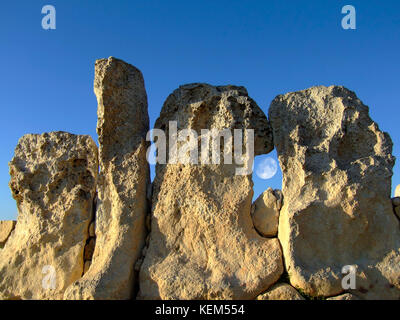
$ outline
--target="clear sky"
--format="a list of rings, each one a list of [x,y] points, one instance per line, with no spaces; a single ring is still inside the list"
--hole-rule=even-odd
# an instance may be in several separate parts
[[[114,56],[134,65],[143,72],[148,96],[150,120],[153,125],[167,96],[179,85],[194,82],[205,82],[215,85],[243,85],[266,114],[270,103],[276,95],[307,88],[314,85],[343,85],[354,91],[363,102],[370,107],[370,114],[383,130],[389,132],[394,143],[394,156],[400,157],[399,93],[400,1],[342,1],[338,0],[266,1],[223,0],[213,1],[137,1],[17,0],[0,2],[0,62],[1,66],[0,89],[1,116],[0,121],[0,219],[16,219],[16,207],[8,187],[8,165],[19,137],[27,133],[39,133],[61,130],[79,134],[90,134],[96,140],[97,103],[93,90],[94,60]],[[356,8],[356,30],[345,30],[341,27],[342,7],[349,4]],[[56,30],[42,30],[42,7],[49,4],[56,8]],[[272,179],[262,180],[254,174],[256,196],[268,187],[280,188],[282,175],[278,172]],[[400,183],[399,162],[394,167],[393,187]]]

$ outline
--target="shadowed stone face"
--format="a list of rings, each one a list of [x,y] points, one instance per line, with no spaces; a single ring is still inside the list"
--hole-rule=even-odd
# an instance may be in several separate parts
[[[0,248],[3,248],[11,233],[14,230],[16,221],[0,221]]]

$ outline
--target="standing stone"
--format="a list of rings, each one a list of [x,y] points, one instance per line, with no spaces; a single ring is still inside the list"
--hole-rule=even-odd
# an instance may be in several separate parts
[[[254,203],[252,207],[252,217],[254,225],[256,229],[262,236],[267,237],[273,237],[277,236],[278,231],[279,215],[282,204],[282,194],[280,190],[274,190],[271,188],[269,188],[261,194]]]
[[[146,136],[149,126],[149,121],[147,109],[147,97],[141,72],[134,67],[120,60],[111,57],[107,59],[97,60],[95,66],[94,90],[98,100],[98,117],[97,130],[99,138],[99,154],[100,174],[98,188],[98,207],[96,212],[95,223],[96,245],[90,268],[83,278],[71,286],[65,294],[65,299],[131,299],[135,279],[134,274],[134,264],[139,257],[145,240],[145,217],[147,212],[146,189],[149,182],[149,168],[146,158],[147,145]]]
[[[15,221],[9,220],[11,221],[0,221],[0,248],[3,248],[6,242],[11,234],[12,231],[14,230],[16,221]]]
[[[327,87],[320,86],[301,91],[278,96],[271,104],[269,114],[276,146],[283,175],[283,187],[284,204],[281,210],[278,235],[283,249],[285,263],[292,285],[313,296],[331,296],[339,294],[344,291],[342,287],[342,268],[347,265],[357,265],[356,288],[354,292],[357,296],[370,299],[400,299],[400,240],[399,223],[394,214],[390,197],[392,170],[395,160],[392,154],[392,143],[388,134],[380,131],[376,123],[371,120],[368,114],[368,108],[358,99],[354,93],[342,87],[335,86]]]
[[[88,235],[88,227],[92,217],[92,207],[95,194],[98,166],[96,145],[89,136],[74,135],[64,132],[54,132],[42,134],[27,134],[20,139],[16,148],[14,157],[9,165],[11,178],[10,183],[13,198],[17,201],[18,215],[16,227],[0,253],[0,299],[62,299],[65,289],[72,283],[81,277],[83,270],[83,251]]]
[[[259,236],[255,230],[251,219],[250,212],[253,193],[253,184],[251,174],[237,175],[238,164],[224,164],[221,155],[221,164],[156,164],[156,175],[153,185],[153,199],[150,243],[140,270],[140,299],[253,299],[279,279],[283,271],[283,265],[280,246],[277,239],[269,239]],[[272,138],[268,120],[243,87],[229,86],[216,87],[205,84],[192,84],[183,86],[176,90],[168,97],[154,128],[164,130],[167,138],[169,134],[169,121],[177,121],[177,129],[193,129],[200,137],[201,129],[228,129],[234,136],[233,129],[254,129],[255,143],[254,151],[256,155],[267,153],[272,150]]]
[[[280,283],[273,286],[266,292],[262,294],[257,297],[257,300],[305,300],[303,296],[294,288],[290,285],[285,283]]]

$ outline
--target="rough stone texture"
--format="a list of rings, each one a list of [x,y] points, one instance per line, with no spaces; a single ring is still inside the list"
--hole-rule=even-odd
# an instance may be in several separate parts
[[[276,236],[278,232],[279,214],[282,204],[282,194],[280,190],[274,190],[271,188],[269,188],[261,194],[254,203],[252,207],[252,217],[254,225],[257,231],[263,236],[268,237],[272,237]]]
[[[397,185],[395,189],[395,192],[394,197],[400,197],[400,185]]]
[[[16,221],[9,220],[11,221],[0,221],[0,248],[3,248],[6,242],[13,230],[14,230]]]
[[[394,197],[396,198],[392,198],[393,209],[396,216],[400,219],[400,197]]]
[[[394,197],[396,198],[392,198],[392,203],[394,207],[396,207],[400,206],[400,197]]]
[[[93,255],[95,247],[95,243],[96,243],[94,238],[90,238],[85,247],[84,252],[84,259],[85,261],[92,260]]]
[[[397,216],[400,220],[400,207],[398,206],[397,207],[396,206],[394,210],[395,210],[396,217]]]
[[[150,244],[140,271],[140,284],[139,299],[253,299],[279,279],[283,269],[280,245],[277,239],[261,238],[254,229],[250,214],[253,192],[251,175],[235,175],[236,164],[205,165],[181,164],[156,165],[156,177],[153,183],[153,199]],[[176,90],[167,98],[155,127],[166,131],[168,137],[169,121],[177,121],[179,130],[186,128],[195,130],[200,136],[201,129],[242,129],[246,128],[255,130],[255,154],[269,153],[272,149],[272,139],[270,127],[266,117],[253,100],[249,98],[246,89],[242,87],[228,86],[215,87],[205,84],[191,84],[183,86]]]
[[[325,300],[361,300],[358,297],[352,294],[348,293],[344,294],[337,296],[328,298]]]
[[[342,87],[335,86],[327,87],[319,86],[302,91],[278,96],[271,104],[269,114],[276,146],[283,175],[283,187],[284,204],[280,212],[279,237],[283,249],[285,262],[292,286],[300,288],[310,295],[334,296],[341,293],[342,267],[346,265],[358,265],[356,295],[370,299],[400,299],[400,240],[399,223],[394,214],[390,197],[392,169],[395,160],[391,153],[392,143],[388,134],[380,131],[376,123],[369,118],[367,106],[363,105],[354,93]]]
[[[262,294],[257,297],[257,300],[305,300],[303,296],[294,288],[290,285],[285,283],[280,283],[273,286],[266,292]]]
[[[91,265],[91,261],[90,260],[86,260],[88,261],[85,261],[84,266],[84,270],[83,272],[84,274],[87,273],[87,272],[89,269]]]
[[[146,158],[147,145],[146,134],[149,128],[149,120],[147,110],[147,97],[141,72],[134,67],[120,60],[112,58],[97,60],[95,66],[94,90],[98,101],[98,119],[97,130],[99,137],[99,152],[100,174],[98,188],[98,205],[95,222],[96,244],[91,267],[81,280],[71,286],[65,293],[65,299],[129,299],[132,295],[133,285],[135,281],[134,272],[134,265],[139,256],[145,240],[145,218],[147,211],[146,192],[149,181],[149,168]]]
[[[95,225],[93,221],[89,226],[89,236],[91,237],[95,237]]]
[[[62,299],[65,288],[80,277],[83,271],[83,252],[88,233],[88,227],[92,217],[92,208],[98,169],[97,148],[91,137],[70,134],[65,132],[53,132],[40,135],[34,134],[25,135],[19,140],[13,159],[9,164],[11,177],[10,186],[13,197],[17,202],[18,215],[16,227],[0,253],[0,299]],[[53,270],[55,274],[55,286],[52,290],[47,281]]]

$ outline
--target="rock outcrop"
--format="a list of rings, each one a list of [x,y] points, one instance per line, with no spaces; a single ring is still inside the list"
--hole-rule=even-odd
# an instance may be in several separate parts
[[[146,136],[149,126],[149,121],[147,107],[147,97],[141,72],[134,67],[120,60],[112,58],[96,60],[95,71],[94,89],[98,102],[98,119],[97,130],[99,137],[99,157],[100,171],[98,187],[98,203],[95,220],[95,227],[96,243],[90,267],[81,279],[69,287],[65,294],[65,299],[128,299],[132,297],[135,280],[134,266],[140,255],[146,237],[145,218],[148,210],[146,196],[147,185],[150,183],[149,168],[146,158],[147,145]]]
[[[347,293],[337,296],[328,298],[325,300],[360,300],[359,298],[354,295],[349,293]]]
[[[4,247],[5,244],[15,227],[15,225],[16,221],[8,220],[10,221],[0,221],[0,249]]]
[[[252,207],[252,217],[254,225],[256,229],[262,236],[267,237],[273,237],[277,236],[278,231],[279,215],[282,204],[282,194],[280,190],[274,190],[271,188],[269,188],[261,194],[254,203]]]
[[[332,296],[342,293],[342,268],[346,265],[357,265],[356,288],[354,292],[358,296],[369,299],[400,299],[400,241],[399,222],[394,215],[390,197],[392,169],[395,160],[392,154],[392,143],[388,134],[380,131],[376,123],[371,120],[368,114],[368,108],[358,99],[354,93],[342,87],[335,86],[327,87],[320,86],[297,92],[277,96],[270,106],[269,115],[283,176],[283,190],[284,204],[280,212],[279,231],[278,235],[283,248],[285,264],[293,286],[301,289],[307,294],[314,296]]]
[[[150,240],[140,272],[139,299],[253,299],[278,280],[283,271],[283,265],[280,246],[276,238],[267,239],[262,237],[255,231],[250,214],[253,191],[253,182],[250,174],[238,175],[236,161],[231,164],[157,164],[153,190]],[[270,152],[273,147],[270,127],[266,117],[253,100],[249,97],[245,88],[233,86],[224,86],[216,87],[205,84],[183,85],[168,97],[154,128],[165,130],[167,138],[170,130],[170,121],[177,121],[177,130],[192,129],[198,136],[198,142],[204,137],[200,129],[254,129],[255,143],[254,151],[256,155]]]
[[[305,300],[303,296],[294,288],[290,285],[285,283],[279,283],[274,285],[268,290],[268,291],[262,294],[257,297],[257,300]]]
[[[13,232],[0,253],[0,299],[61,299],[66,288],[73,282],[81,277],[83,270],[83,252],[93,211],[92,207],[95,194],[98,169],[97,148],[90,136],[75,135],[64,132],[53,132],[40,135],[30,134],[23,136],[19,141],[13,158],[9,165],[11,178],[10,187],[18,208],[18,221]]]

